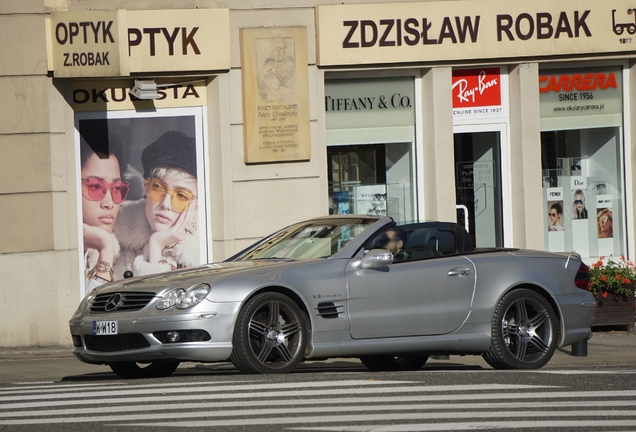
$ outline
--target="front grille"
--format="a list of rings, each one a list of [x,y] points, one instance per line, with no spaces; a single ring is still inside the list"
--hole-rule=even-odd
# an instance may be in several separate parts
[[[138,333],[133,333],[131,334],[112,335],[100,336],[94,336],[88,335],[84,336],[84,341],[87,349],[95,351],[108,352],[124,351],[150,347],[149,343],[143,335]]]
[[[90,313],[100,313],[117,312],[136,311],[141,309],[147,305],[155,296],[155,293],[151,292],[123,292],[121,293],[112,293],[100,294],[95,297],[92,302],[90,308]],[[114,303],[115,299],[117,304],[111,304],[108,311],[106,308],[109,303],[109,300]],[[121,297],[114,298],[117,294]]]

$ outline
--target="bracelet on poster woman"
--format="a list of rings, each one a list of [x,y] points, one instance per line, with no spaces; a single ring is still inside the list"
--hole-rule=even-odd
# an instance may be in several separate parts
[[[87,276],[88,279],[93,279],[97,277],[97,273],[109,273],[111,277],[111,282],[114,278],[114,270],[110,262],[103,261],[98,261],[92,269],[88,271]],[[102,279],[106,279],[99,276]]]

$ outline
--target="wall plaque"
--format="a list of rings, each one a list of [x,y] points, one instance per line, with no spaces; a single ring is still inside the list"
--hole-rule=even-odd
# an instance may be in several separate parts
[[[241,54],[243,85],[243,106],[245,163],[259,163],[310,160],[309,106],[308,85],[307,34],[305,27],[292,27],[288,28],[241,29]]]

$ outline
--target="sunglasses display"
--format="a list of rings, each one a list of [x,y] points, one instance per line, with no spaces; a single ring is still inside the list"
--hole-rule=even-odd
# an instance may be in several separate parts
[[[187,189],[183,188],[169,188],[165,182],[157,178],[149,177],[146,181],[146,196],[154,202],[158,203],[164,200],[166,195],[169,193],[172,209],[180,213],[187,209],[189,204],[195,197],[193,193]]]
[[[574,203],[575,205],[582,204],[583,204],[583,200],[577,200],[579,199],[575,200],[574,199]]]
[[[559,215],[556,213],[548,213],[549,216],[553,217],[557,217]]]
[[[125,200],[130,188],[129,183],[120,180],[112,183],[108,183],[103,179],[96,177],[89,177],[82,180],[83,187],[82,190],[84,198],[93,201],[102,201],[110,189],[112,201],[116,204],[120,204]]]
[[[612,219],[608,216],[606,215],[604,216],[599,217],[599,221],[602,223],[607,223],[609,219],[610,220]]]

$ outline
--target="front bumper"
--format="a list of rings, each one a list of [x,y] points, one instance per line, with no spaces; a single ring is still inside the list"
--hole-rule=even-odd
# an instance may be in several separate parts
[[[125,361],[146,362],[161,360],[196,361],[206,362],[225,361],[230,357],[232,350],[232,337],[240,303],[214,303],[206,300],[191,309],[180,311],[157,311],[152,304],[138,311],[100,314],[86,313],[69,321],[70,331],[76,347],[73,353],[80,360],[87,363],[100,364]],[[209,335],[209,340],[198,342],[163,342],[153,334],[157,332],[185,331],[202,330]],[[118,321],[118,336],[93,336],[93,321]],[[87,337],[92,337],[94,342],[87,344]],[[129,343],[132,339],[136,343]]]

